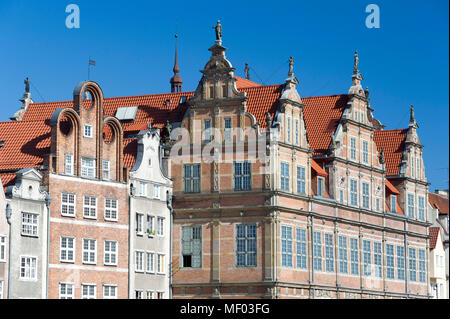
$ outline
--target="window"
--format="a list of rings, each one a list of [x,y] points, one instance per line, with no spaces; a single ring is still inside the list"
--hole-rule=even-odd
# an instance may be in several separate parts
[[[355,137],[351,137],[350,142],[350,156],[351,160],[356,160],[356,139]]]
[[[299,123],[298,119],[295,119],[295,144],[298,145],[299,145],[299,125],[298,121]]]
[[[415,158],[413,155],[411,158],[411,177],[413,177],[414,179],[415,175],[415,168],[414,166],[415,162]]]
[[[59,286],[59,299],[74,299],[74,284],[66,283],[60,283]]]
[[[213,99],[215,94],[214,93],[214,86],[210,86],[209,89],[209,98],[212,99]]]
[[[164,297],[164,292],[157,292],[157,299],[163,299]]]
[[[200,164],[185,164],[184,167],[184,192],[189,193],[196,193],[200,192]]]
[[[223,97],[227,97],[228,95],[228,90],[226,85],[223,85],[222,88],[222,95]]]
[[[103,298],[106,299],[117,299],[117,286],[115,285],[103,285]]]
[[[397,246],[397,279],[400,280],[405,280],[405,272],[404,247],[402,246]]]
[[[426,271],[425,254],[425,250],[423,249],[418,249],[419,265],[419,281],[423,283],[426,281],[426,274],[425,269]]]
[[[320,177],[318,177],[317,180],[317,192],[318,196],[324,197],[322,196],[324,196],[324,178]]]
[[[251,163],[247,162],[234,162],[234,186],[235,190],[239,191],[244,190],[250,190],[251,188]]]
[[[366,276],[370,276],[371,274],[371,244],[369,240],[363,240],[363,255],[364,275]]]
[[[20,279],[33,280],[37,278],[37,258],[35,257],[21,257],[20,275]]]
[[[418,157],[416,158],[416,162],[417,176],[416,174],[417,179],[421,179],[421,169],[420,158]]]
[[[117,199],[106,198],[105,201],[105,220],[117,221],[118,217],[118,203]]]
[[[289,191],[289,179],[290,181],[289,174],[289,163],[283,162],[281,162],[281,190],[285,191]]]
[[[373,246],[374,248],[374,263],[375,269],[374,267],[375,273],[375,277],[380,278],[382,278],[382,247],[380,242],[374,242]]]
[[[326,233],[324,234],[325,244],[325,266],[326,264],[325,270],[328,272],[333,272],[334,270],[334,253],[333,238],[333,234]]]
[[[321,233],[318,231],[314,231],[313,234],[313,269],[318,271],[322,271],[322,254]]]
[[[83,247],[82,251],[83,257],[83,263],[90,264],[96,264],[96,240],[92,239],[83,239]]]
[[[3,285],[3,280],[0,280],[0,299],[3,299],[3,289],[4,283]]]
[[[364,140],[362,142],[363,151],[362,149],[363,161],[363,163],[368,164],[369,160],[368,162],[368,142]]]
[[[358,116],[359,114],[357,110],[355,110],[354,113],[354,120],[357,121],[358,121]]]
[[[144,272],[144,252],[140,251],[135,251],[135,271],[138,272]]]
[[[360,118],[360,122],[363,123],[364,123],[364,111],[361,111]]]
[[[408,194],[408,217],[410,218],[414,218],[415,213],[414,200],[414,195],[412,194]]]
[[[363,208],[369,209],[369,183],[365,182],[362,182],[362,204]]]
[[[160,236],[164,236],[164,222],[165,218],[161,217],[158,217],[157,220],[157,235]]]
[[[306,194],[306,182],[305,167],[299,166],[297,166],[297,192],[300,194]]]
[[[96,299],[96,285],[90,284],[82,284],[82,299]]]
[[[0,236],[0,262],[5,262],[6,260],[6,236]]]
[[[151,236],[155,235],[155,229],[154,220],[154,216],[148,215],[147,216],[147,233],[150,237]]]
[[[106,240],[104,243],[104,264],[107,265],[117,265],[118,247],[118,242],[116,241],[110,241]]]
[[[343,189],[339,189],[339,193],[340,203],[343,204],[344,204],[344,191]]]
[[[39,215],[30,213],[22,212],[22,235],[31,236],[38,236],[38,216]]]
[[[418,214],[419,220],[425,221],[425,210],[424,197],[422,196],[418,196]]]
[[[147,299],[156,299],[155,297],[155,293],[153,291],[149,291],[148,289],[147,294]]]
[[[287,117],[287,141],[290,142],[291,142],[291,118],[289,117]]]
[[[66,237],[61,237],[60,242],[60,261],[63,262],[74,262],[75,254],[75,240],[74,238]]]
[[[138,213],[136,213],[136,234],[142,236],[144,232],[144,228],[143,230],[144,224],[144,214]]]
[[[281,226],[281,237],[282,259],[282,266],[285,267],[292,267],[292,227],[286,226]]]
[[[386,244],[386,275],[387,279],[395,279],[394,268],[394,246],[391,244]]]
[[[340,235],[338,236],[339,254],[339,272],[342,273],[347,274],[348,272],[348,266],[347,257],[348,259],[347,250],[347,237]]]
[[[391,211],[392,213],[396,213],[397,212],[396,201],[396,197],[395,195],[391,195]]]
[[[358,275],[359,273],[359,257],[358,250],[359,252],[358,245],[358,239],[356,238],[352,238],[350,239],[351,259],[351,274],[354,275]]]
[[[65,154],[65,174],[69,175],[73,175],[74,174],[74,170],[73,155],[71,154]]]
[[[240,267],[256,267],[257,263],[256,258],[257,253],[257,249],[256,230],[257,232],[256,224],[237,224],[236,227],[236,265]]]
[[[296,232],[297,260],[297,268],[303,269],[307,269],[307,265],[306,254],[307,250],[306,237],[306,230],[304,229],[298,228],[297,227]]]
[[[414,282],[417,280],[416,275],[416,249],[410,247],[409,250],[409,280]]]
[[[153,187],[153,198],[156,199],[160,199],[161,189],[160,190],[160,185],[158,185],[154,184]]]
[[[93,178],[95,178],[96,172],[95,163],[95,159],[91,158],[82,157],[82,167],[81,173],[82,177]]]
[[[204,126],[203,139],[206,143],[207,142],[211,141],[211,120],[204,120]]]
[[[137,290],[136,289],[135,294],[136,299],[144,299],[143,292],[142,290]]]
[[[357,206],[358,204],[358,184],[357,180],[353,179],[350,179],[350,204],[353,206]]]
[[[375,202],[376,200],[376,211],[379,212],[380,212],[381,207],[380,204],[380,198],[376,198]]]
[[[147,259],[146,272],[153,273],[155,272],[155,265],[154,261],[155,255],[153,252],[147,252],[146,255]]]
[[[197,226],[191,227],[186,226],[182,228],[182,267],[201,268],[202,262],[201,263],[202,251],[202,230],[201,226]]]
[[[109,180],[110,178],[110,161],[108,160],[102,160],[102,179],[105,180]]]
[[[96,208],[97,198],[94,196],[84,195],[84,199],[83,216],[86,218],[96,218],[97,216]]]
[[[90,125],[84,125],[84,137],[87,137],[92,138],[92,126]]]
[[[165,267],[164,265],[165,255],[163,254],[157,254],[157,273],[162,274],[163,274],[165,270],[164,271]]]
[[[227,141],[231,141],[231,137],[232,127],[231,128],[232,123],[232,119],[230,118],[225,118],[224,121],[224,140]]]
[[[75,215],[75,194],[63,193],[62,192],[62,197],[61,202],[62,200],[61,209],[61,214],[64,216],[69,216],[74,217]]]

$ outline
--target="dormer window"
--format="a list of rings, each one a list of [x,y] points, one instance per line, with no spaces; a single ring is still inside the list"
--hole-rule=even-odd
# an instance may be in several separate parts
[[[397,212],[396,207],[396,197],[395,195],[391,195],[391,211],[392,213],[396,213]]]
[[[84,137],[92,138],[93,137],[92,134],[92,126],[90,125],[84,125]]]
[[[317,192],[318,196],[319,196],[323,197],[324,195],[324,178],[322,177],[318,177],[317,180]]]
[[[222,96],[225,97],[223,98],[228,97],[228,90],[227,85],[223,85],[222,88]]]
[[[210,86],[209,89],[209,98],[212,99],[214,98],[214,86]]]
[[[357,121],[358,121],[358,112],[356,109],[354,112],[354,120]]]
[[[361,115],[360,122],[363,123],[364,123],[364,113],[365,112],[361,111]]]

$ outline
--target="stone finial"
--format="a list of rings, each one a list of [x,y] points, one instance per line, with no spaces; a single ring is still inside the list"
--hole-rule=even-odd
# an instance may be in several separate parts
[[[416,123],[415,118],[414,106],[412,105],[411,104],[410,111],[410,124],[412,124]]]
[[[369,96],[370,92],[369,93],[369,89],[367,86],[364,92],[365,94],[366,99],[367,98],[368,100]]]
[[[266,114],[266,123],[268,130],[271,126],[272,120],[272,117],[268,111]]]
[[[220,21],[221,20],[217,20],[217,22],[216,26],[213,26],[213,29],[215,29],[216,39],[216,43],[217,41],[220,45],[222,42],[222,27]]]
[[[336,143],[335,136],[333,135],[331,135],[330,151],[332,154],[336,149]]]
[[[244,72],[245,74],[245,78],[248,80],[250,80],[250,73],[249,75],[250,68],[248,67],[248,63],[245,63],[245,68]]]
[[[385,164],[384,148],[381,148],[379,160],[380,162],[380,164]]]
[[[172,127],[172,126],[169,121],[168,119],[166,123],[166,128],[169,136],[169,138],[171,133]]]
[[[356,51],[355,50],[354,57],[354,61],[353,74],[358,74],[359,72],[358,68],[359,62],[358,52]]]
[[[294,75],[293,69],[294,65],[294,60],[292,56],[290,56],[289,61],[289,70],[288,75],[289,77],[293,77]]]
[[[30,84],[29,79],[27,76],[25,80],[24,79],[25,89],[25,93],[30,93]]]

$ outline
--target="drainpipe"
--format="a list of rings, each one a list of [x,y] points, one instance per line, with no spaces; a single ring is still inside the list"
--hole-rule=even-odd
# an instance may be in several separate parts
[[[9,239],[8,263],[8,290],[7,295],[8,293],[8,299],[11,299],[10,293],[11,281],[11,235],[11,231],[12,227],[11,224],[11,220],[12,210],[10,205],[9,202],[6,206],[6,216],[7,222],[9,225]]]
[[[47,193],[45,198],[45,202],[47,209],[47,252],[46,271],[46,299],[48,299],[49,283],[49,256],[50,236],[50,205],[52,201],[52,199],[49,193]]]
[[[132,227],[131,229],[132,221],[132,215],[133,210],[132,203],[132,198],[134,197],[136,190],[136,188],[130,184],[129,203],[129,227],[128,240],[129,244],[128,269],[128,297],[130,300],[132,295],[131,291],[131,287],[132,265],[131,263],[133,259],[133,255],[132,236]]]
[[[167,202],[167,206],[169,210],[170,214],[170,239],[169,252],[170,258],[169,277],[169,299],[173,298],[172,288],[173,262],[172,246],[173,238],[173,212],[172,199],[172,195],[167,192],[166,198]]]

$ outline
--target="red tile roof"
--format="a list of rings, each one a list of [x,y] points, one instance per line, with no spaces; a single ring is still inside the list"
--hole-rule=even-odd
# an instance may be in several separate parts
[[[396,195],[399,195],[400,193],[396,188],[396,187],[391,184],[388,179],[385,179],[385,185],[388,190],[392,193]]]
[[[430,227],[429,230],[429,234],[431,235],[430,244],[430,248],[435,250],[438,237],[440,230],[440,228],[438,227]]]
[[[331,140],[331,136],[335,131],[338,125],[348,101],[348,95],[331,95],[329,96],[307,97],[301,99],[306,106],[304,110],[304,114],[305,122],[309,145],[314,151],[313,155],[327,154]]]
[[[327,172],[324,170],[322,168],[316,161],[312,159],[311,162],[311,167],[318,175],[326,177],[327,176],[328,176]]]
[[[7,187],[15,184],[16,173],[0,173],[1,183],[2,183],[4,192],[6,192]]]
[[[137,139],[135,138],[125,138],[123,141],[123,148],[124,146],[123,155],[124,167],[128,167],[131,170],[134,166],[137,154]]]
[[[243,78],[240,77],[235,75],[234,77],[235,77],[237,81],[236,82],[236,86],[238,89],[243,88],[250,87],[254,87],[261,86],[261,84],[251,81],[247,79]]]
[[[399,173],[402,158],[402,154],[405,146],[405,141],[406,137],[407,129],[397,129],[393,130],[376,130],[374,133],[374,140],[377,146],[378,152],[380,153],[382,148],[384,149],[384,153],[386,164],[386,175],[398,175]]]
[[[431,206],[439,211],[439,214],[448,215],[449,213],[449,201],[448,197],[434,193],[428,193],[428,200]]]

